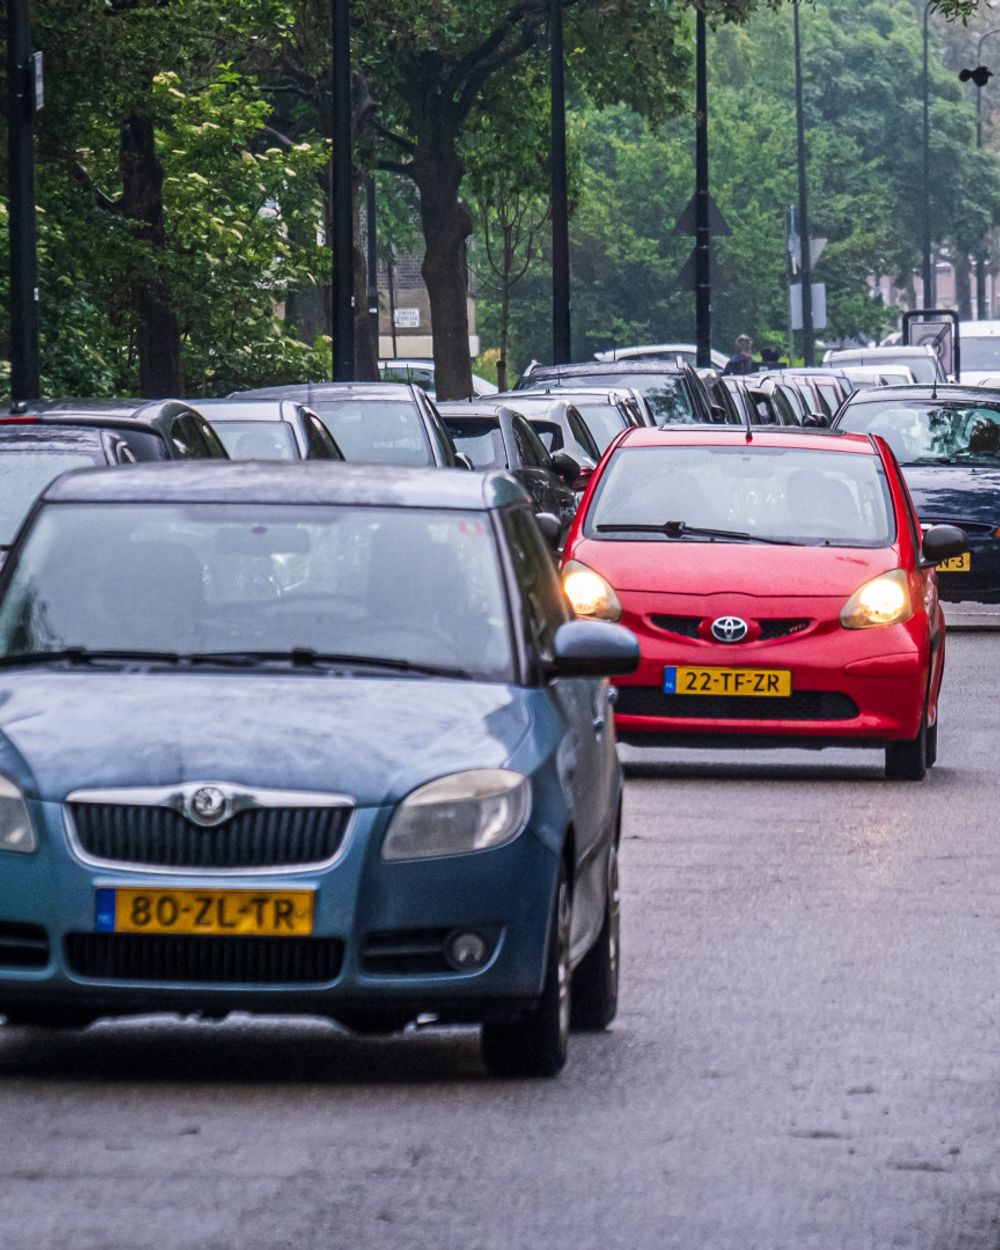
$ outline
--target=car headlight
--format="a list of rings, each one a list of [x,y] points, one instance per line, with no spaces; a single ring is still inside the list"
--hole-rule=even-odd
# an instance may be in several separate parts
[[[622,606],[613,588],[602,575],[576,560],[569,560],[564,567],[562,573],[564,591],[577,617],[618,621],[622,614]]]
[[[36,850],[37,842],[22,792],[12,781],[0,775],[0,851],[11,851],[25,853],[31,853]]]
[[[393,816],[382,847],[382,859],[396,860],[460,854],[490,849],[511,841],[523,830],[528,818],[530,806],[530,786],[527,778],[519,773],[500,769],[483,769],[452,774],[420,787],[405,798]]]
[[[904,569],[896,569],[867,582],[854,593],[844,606],[840,618],[842,626],[849,629],[858,629],[895,624],[908,620],[913,614],[907,574]]]

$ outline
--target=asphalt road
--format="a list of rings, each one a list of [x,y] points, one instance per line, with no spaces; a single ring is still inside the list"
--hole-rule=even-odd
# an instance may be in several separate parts
[[[924,785],[883,782],[878,755],[629,753],[624,859],[626,979],[620,1020],[605,1036],[575,1038],[569,1067],[559,1081],[507,1084],[486,1078],[468,1030],[374,1041],[349,1038],[321,1022],[233,1020],[219,1026],[149,1019],[63,1035],[0,1028],[0,1250],[342,1250],[623,1247],[629,1250],[997,1250],[1000,1242],[1000,1022],[997,1007],[1000,844],[996,693],[1000,685],[1000,634],[952,635],[939,766]]]

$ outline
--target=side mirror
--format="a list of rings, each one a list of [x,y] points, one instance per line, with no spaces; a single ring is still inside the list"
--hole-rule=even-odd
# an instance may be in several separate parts
[[[565,451],[560,450],[553,453],[551,458],[553,470],[569,485],[574,485],[581,473],[581,465],[575,458]]]
[[[728,420],[728,415],[726,410],[722,405],[716,404],[711,404],[711,411],[712,421],[715,423],[726,424]]]
[[[474,464],[467,454],[463,452],[455,452],[456,467],[470,471],[474,471]]]
[[[535,513],[535,520],[545,540],[552,550],[558,550],[562,532],[562,526],[560,520],[553,514],[547,512]]]
[[[813,412],[809,412],[802,418],[802,425],[805,427],[812,427],[827,428],[829,424],[828,419],[824,413]]]
[[[953,525],[942,524],[933,526],[924,533],[922,546],[923,562],[924,567],[936,566],[942,562],[962,555],[966,552],[968,544],[964,531]]]
[[[555,635],[552,660],[548,667],[552,675],[570,677],[607,677],[635,673],[640,661],[639,644],[633,633],[623,626],[607,622],[575,620],[561,624]]]

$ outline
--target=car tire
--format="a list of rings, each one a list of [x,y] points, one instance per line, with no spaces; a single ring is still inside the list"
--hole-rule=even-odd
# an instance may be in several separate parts
[[[568,874],[564,862],[560,869],[549,936],[545,984],[538,1005],[513,1020],[484,1023],[481,1036],[481,1052],[484,1065],[495,1075],[501,1077],[553,1077],[560,1072],[566,1061],[571,1011],[571,982],[570,945],[572,906]]]
[[[618,844],[615,840],[609,854],[607,895],[603,924],[597,939],[574,973],[572,983],[572,1027],[581,1031],[601,1031],[609,1026],[617,1015],[620,962],[620,898],[618,856]]]
[[[885,752],[885,775],[888,780],[903,781],[922,781],[926,775],[928,764],[928,742],[929,734],[925,710],[917,737],[913,740],[892,743],[887,746]]]
[[[940,719],[940,712],[933,726],[928,728],[927,735],[926,764],[929,769],[937,763],[938,749],[938,730]]]

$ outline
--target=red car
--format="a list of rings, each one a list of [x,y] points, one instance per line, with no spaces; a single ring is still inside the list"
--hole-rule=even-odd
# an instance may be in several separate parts
[[[643,660],[635,675],[619,680],[615,720],[619,739],[630,745],[852,747],[882,747],[889,779],[920,780],[936,757],[945,632],[934,567],[964,551],[963,532],[942,524],[922,533],[896,460],[882,438],[846,434],[691,426],[627,430],[609,447],[582,502],[564,550],[564,588],[578,616],[620,621],[638,635]]]

